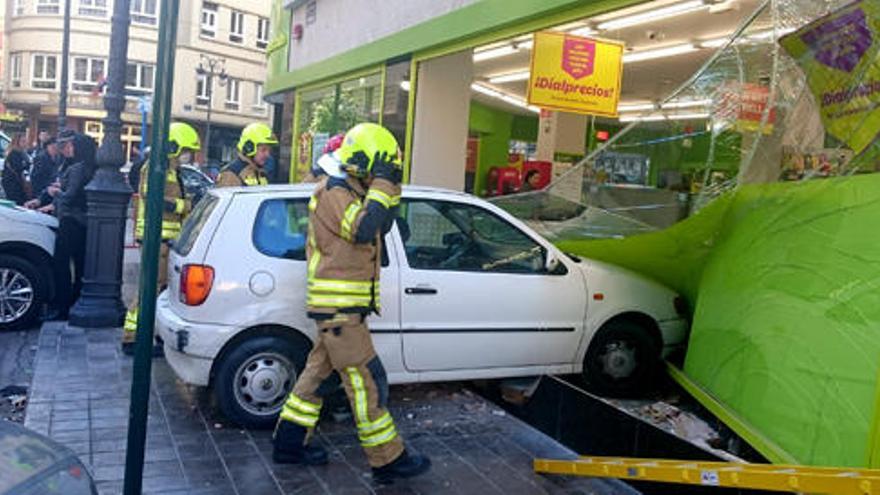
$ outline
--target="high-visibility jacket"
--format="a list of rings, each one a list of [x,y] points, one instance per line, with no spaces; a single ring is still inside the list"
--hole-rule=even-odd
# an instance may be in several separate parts
[[[268,185],[268,180],[262,169],[245,156],[239,154],[239,158],[224,167],[218,177],[215,186],[218,187],[232,187],[247,186]]]
[[[185,197],[183,184],[178,172],[178,166],[175,159],[170,159],[167,170],[164,192],[161,236],[162,240],[172,240],[178,237],[184,219],[191,209],[191,202]],[[141,241],[144,235],[146,202],[147,194],[148,175],[147,170],[150,162],[146,162],[141,169],[140,197],[137,203],[137,216],[135,234],[136,240]]]
[[[383,179],[374,179],[367,191],[358,179],[326,177],[318,185],[310,201],[307,253],[308,266],[307,303],[309,316],[318,319],[326,318],[338,312],[367,314],[380,309],[379,294],[379,277],[381,261],[381,244],[383,236],[390,228],[400,200],[400,186]]]

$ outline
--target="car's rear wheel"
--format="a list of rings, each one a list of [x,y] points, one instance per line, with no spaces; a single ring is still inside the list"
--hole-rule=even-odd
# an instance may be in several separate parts
[[[273,427],[283,404],[297,377],[304,367],[308,351],[305,345],[294,340],[272,335],[267,335],[244,340],[235,347],[227,352],[217,366],[213,388],[218,405],[226,417],[242,427],[260,429]]]
[[[600,395],[611,396],[632,396],[645,391],[651,384],[659,363],[660,349],[648,328],[627,320],[613,320],[602,327],[593,338],[584,359],[583,374],[589,390]]]
[[[26,327],[34,322],[45,299],[44,284],[36,267],[25,259],[9,255],[0,255],[0,331],[16,329]]]

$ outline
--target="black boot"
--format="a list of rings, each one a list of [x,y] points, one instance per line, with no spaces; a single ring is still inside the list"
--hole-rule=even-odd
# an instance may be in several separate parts
[[[280,464],[321,465],[327,464],[329,457],[326,450],[318,446],[304,445],[304,441],[307,429],[289,421],[279,419],[273,439],[273,462]]]
[[[410,454],[405,450],[396,460],[382,467],[372,469],[373,480],[380,484],[389,484],[398,479],[410,478],[427,472],[431,468],[431,463],[428,457],[418,454]]]

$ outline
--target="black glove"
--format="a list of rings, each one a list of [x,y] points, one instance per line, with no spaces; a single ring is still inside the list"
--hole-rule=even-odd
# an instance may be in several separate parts
[[[167,201],[167,200],[163,202],[163,208],[166,213],[176,213],[177,207],[177,203],[173,201]]]
[[[395,163],[392,157],[389,157],[387,153],[380,153],[378,151],[374,157],[371,172],[374,178],[379,178],[387,180],[393,184],[397,185],[401,182],[403,173],[399,164]]]

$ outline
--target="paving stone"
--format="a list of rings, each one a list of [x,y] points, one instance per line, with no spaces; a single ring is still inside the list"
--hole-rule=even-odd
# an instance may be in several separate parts
[[[435,468],[424,476],[386,486],[375,485],[351,417],[338,422],[324,416],[313,440],[326,447],[331,455],[330,465],[317,467],[277,465],[271,461],[272,431],[243,431],[225,419],[213,404],[208,390],[183,384],[164,360],[154,360],[147,424],[143,493],[214,495],[318,494],[322,495],[355,494],[403,495],[422,494],[528,494],[631,493],[617,485],[592,480],[539,477],[531,474],[531,460],[536,454],[574,455],[558,444],[515,419],[492,415],[494,408],[455,384],[392,387],[390,409],[409,450],[430,455]],[[63,325],[44,325],[40,334],[26,424],[45,431],[74,450],[93,474],[99,493],[121,494],[126,448],[132,361],[118,353],[119,329],[62,332]]]

